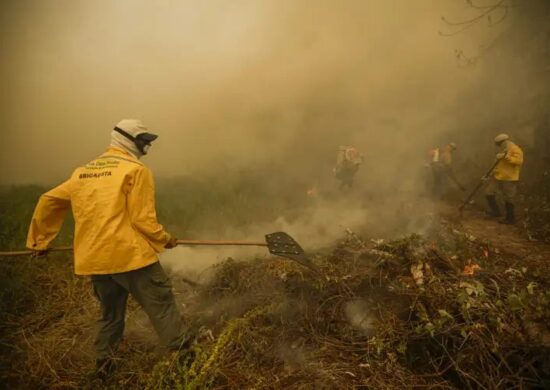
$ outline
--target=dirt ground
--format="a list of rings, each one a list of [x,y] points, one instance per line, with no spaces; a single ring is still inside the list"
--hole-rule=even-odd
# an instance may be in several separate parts
[[[467,232],[481,240],[488,241],[494,246],[504,252],[509,253],[525,261],[534,260],[546,260],[550,263],[550,245],[536,241],[528,240],[520,229],[516,226],[501,224],[494,220],[487,218],[480,211],[466,211],[460,221]]]

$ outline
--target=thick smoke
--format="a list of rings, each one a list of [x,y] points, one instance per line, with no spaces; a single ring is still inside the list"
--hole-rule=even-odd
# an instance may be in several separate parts
[[[54,183],[63,180],[75,167],[96,156],[107,146],[111,126],[123,117],[139,117],[162,136],[146,161],[159,176],[176,176],[189,173],[220,172],[250,166],[284,165],[295,173],[321,180],[330,170],[338,144],[355,144],[366,156],[364,171],[371,182],[381,186],[398,181],[405,187],[412,175],[408,168],[420,163],[426,148],[437,142],[445,142],[442,135],[456,127],[452,119],[441,114],[451,111],[460,92],[479,81],[479,69],[458,67],[452,54],[455,46],[475,51],[479,42],[488,41],[496,30],[479,29],[453,38],[439,37],[441,15],[469,16],[466,5],[456,1],[265,1],[155,2],[122,0],[115,2],[6,0],[0,6],[2,92],[0,98],[4,150],[0,157],[0,183]]]

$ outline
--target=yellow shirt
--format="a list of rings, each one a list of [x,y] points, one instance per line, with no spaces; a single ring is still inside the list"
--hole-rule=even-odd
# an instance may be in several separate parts
[[[27,239],[27,247],[37,250],[45,250],[58,234],[67,211],[71,206],[75,221],[74,251],[75,273],[79,275],[105,274],[118,273],[139,269],[158,261],[158,255],[171,237],[157,221],[155,206],[154,184],[151,171],[130,154],[116,147],[110,147],[105,154],[74,171],[70,179],[41,196],[33,215]]]
[[[505,157],[500,160],[497,164],[494,170],[493,175],[495,179],[503,181],[518,181],[520,177],[520,173],[523,162],[523,152],[519,146],[508,140],[505,151]]]

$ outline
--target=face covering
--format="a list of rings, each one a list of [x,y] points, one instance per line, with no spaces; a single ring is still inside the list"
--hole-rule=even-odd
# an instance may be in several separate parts
[[[119,138],[123,135],[127,144],[129,140],[132,144],[131,149],[135,150],[137,149],[138,153],[132,153],[138,157],[138,158],[144,155],[146,155],[151,145],[151,142],[155,140],[158,136],[154,134],[150,133],[141,133],[136,136],[131,135],[126,131],[116,126],[113,130],[115,137]]]

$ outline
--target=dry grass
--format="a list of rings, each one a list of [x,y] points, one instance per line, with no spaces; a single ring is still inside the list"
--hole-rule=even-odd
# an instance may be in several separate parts
[[[549,263],[532,258],[520,259],[512,253],[499,252],[490,243],[472,240],[456,226],[435,224],[429,237],[410,236],[400,240],[375,245],[352,233],[329,254],[312,256],[323,275],[319,276],[287,260],[276,258],[249,261],[229,260],[213,268],[211,278],[195,289],[173,277],[186,319],[202,336],[194,349],[195,357],[170,355],[161,349],[141,310],[130,300],[128,327],[119,353],[118,370],[108,383],[92,381],[94,323],[100,311],[88,279],[74,277],[70,258],[62,254],[51,255],[48,259],[9,258],[0,263],[0,297],[1,313],[0,375],[3,385],[12,388],[148,388],[152,389],[185,388],[370,388],[374,389],[431,388],[525,388],[548,385],[550,378],[550,328]],[[22,202],[25,218],[13,213],[11,225],[2,220],[0,240],[6,249],[18,247],[28,213]],[[411,265],[424,265],[425,284],[418,286],[411,275]],[[472,276],[464,276],[461,271],[469,259],[481,265],[481,271]],[[8,241],[9,232],[20,235]],[[70,239],[70,235],[62,234],[61,241]]]
[[[54,255],[46,259],[30,259],[16,258],[4,260],[3,267],[10,272],[12,277],[19,277],[24,282],[19,285],[17,293],[21,298],[11,309],[2,312],[2,334],[1,375],[4,384],[11,388],[80,388],[95,385],[89,379],[95,362],[93,343],[96,321],[99,315],[99,306],[93,294],[90,279],[73,276],[71,259],[62,255]],[[133,319],[143,314],[134,302],[130,302],[128,316],[129,329],[120,350],[121,354],[120,368],[117,378],[122,386],[126,386],[144,381],[149,369],[156,363],[161,356],[151,336],[151,330],[147,328],[145,342],[137,322]]]
[[[58,254],[47,259],[8,259],[11,276],[21,276],[20,301],[3,315],[2,378],[12,388],[90,388],[105,386],[124,388],[147,387],[152,389],[177,388],[351,388],[356,387],[394,389],[407,387],[450,388],[524,388],[543,383],[550,375],[544,359],[548,353],[549,296],[542,286],[548,285],[548,273],[531,273],[534,264],[522,264],[529,269],[523,271],[513,257],[495,252],[485,243],[474,242],[450,227],[443,227],[436,242],[414,236],[374,247],[352,234],[328,256],[313,258],[324,276],[318,276],[292,262],[276,258],[245,262],[229,260],[215,267],[211,280],[197,289],[186,287],[177,294],[185,304],[186,317],[195,328],[213,337],[202,337],[194,348],[195,358],[164,354],[135,304],[130,303],[128,332],[119,354],[119,370],[107,384],[91,381],[93,325],[99,310],[88,279],[73,277],[69,259]],[[425,284],[419,287],[411,276],[411,264],[430,264],[430,271],[424,268]],[[482,271],[473,277],[459,274],[467,258],[481,263]]]

